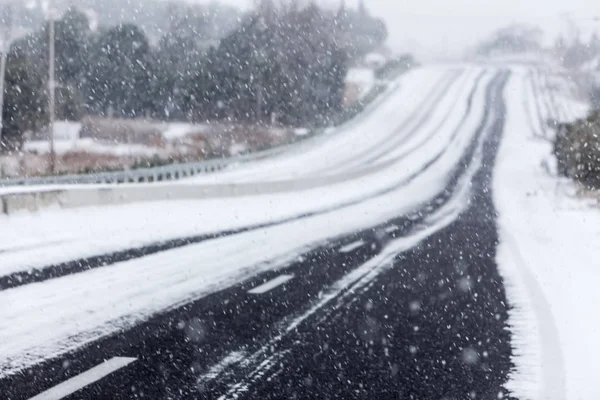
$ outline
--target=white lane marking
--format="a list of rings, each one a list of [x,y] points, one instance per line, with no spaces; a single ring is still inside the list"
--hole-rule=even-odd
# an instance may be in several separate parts
[[[294,274],[288,275],[283,274],[267,282],[248,291],[248,293],[253,294],[262,294],[267,292],[281,285],[294,278]]]
[[[37,395],[28,400],[60,400],[93,383],[124,367],[137,360],[137,358],[123,357],[114,357],[88,370],[57,385],[52,388]]]
[[[219,362],[211,367],[207,372],[198,379],[198,382],[203,382],[208,381],[214,379],[227,369],[233,365],[239,362],[244,359],[247,355],[247,353],[243,351],[234,351],[229,354]]]
[[[353,251],[365,245],[366,244],[363,240],[359,240],[357,241],[349,244],[342,247],[337,250],[341,253],[348,253]]]
[[[417,220],[422,216],[419,213],[413,213],[415,214],[410,214],[406,217],[411,221],[415,221]]]
[[[388,233],[393,233],[399,230],[400,229],[399,227],[395,225],[392,225],[388,227],[384,230]]]

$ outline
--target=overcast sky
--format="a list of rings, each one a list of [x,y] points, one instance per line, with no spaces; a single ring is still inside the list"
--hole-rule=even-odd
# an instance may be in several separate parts
[[[597,0],[378,0],[365,0],[365,4],[374,14],[383,18],[387,23],[390,34],[389,44],[394,50],[415,52],[421,59],[455,58],[463,54],[465,50],[472,46],[498,28],[514,22],[529,22],[541,27],[544,31],[546,41],[551,42],[559,32],[565,32],[567,28],[564,15],[569,14],[580,25],[585,26],[584,33],[595,26],[600,31],[600,20],[593,19],[600,16],[600,9],[597,5]],[[252,6],[254,0],[223,0],[235,5]],[[345,0],[348,5],[356,4],[358,0]],[[329,3],[338,4],[340,0],[329,0]]]

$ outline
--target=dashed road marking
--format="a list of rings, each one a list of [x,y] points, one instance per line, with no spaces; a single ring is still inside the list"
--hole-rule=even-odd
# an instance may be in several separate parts
[[[353,251],[365,245],[366,244],[363,240],[359,240],[357,241],[349,244],[342,247],[337,250],[341,253],[348,253]]]
[[[388,233],[393,233],[399,230],[400,228],[398,226],[394,225],[391,225],[385,229],[385,232]]]
[[[283,274],[267,282],[248,291],[248,293],[253,294],[262,294],[267,292],[285,283],[294,278],[294,274],[288,275]]]
[[[81,389],[102,379],[112,373],[127,366],[137,360],[137,358],[125,357],[114,357],[84,372],[61,383],[29,399],[30,400],[60,400],[76,392]]]
[[[198,383],[209,381],[216,378],[222,373],[233,365],[235,365],[246,357],[246,352],[242,351],[234,351],[229,354],[216,364],[212,366],[209,370],[198,379]]]

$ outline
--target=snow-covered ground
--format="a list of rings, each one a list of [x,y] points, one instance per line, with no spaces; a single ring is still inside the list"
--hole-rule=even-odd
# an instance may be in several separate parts
[[[184,137],[189,134],[206,133],[211,133],[211,126],[207,124],[200,124],[178,123],[168,123],[166,128],[161,135],[166,139],[171,140],[180,138]]]
[[[358,98],[361,99],[374,87],[375,83],[375,74],[373,69],[364,67],[356,68],[351,68],[348,72],[348,74],[346,78],[346,82],[350,84],[355,85],[359,88]]]
[[[586,107],[563,93],[569,83],[564,81],[562,86],[540,84],[549,81],[560,81],[559,75],[536,81],[537,98],[524,89],[530,86],[530,69],[514,68],[512,78],[506,90],[508,109],[504,140],[500,150],[494,185],[495,202],[498,210],[501,242],[498,251],[498,261],[507,284],[508,298],[512,306],[511,319],[516,366],[509,387],[519,399],[600,399],[600,388],[596,383],[600,350],[600,296],[597,291],[600,280],[599,244],[600,240],[600,209],[591,206],[583,199],[573,195],[575,191],[573,184],[549,175],[542,163],[550,156],[551,144],[535,135],[534,131],[543,129],[538,116],[530,111],[539,107],[542,118],[573,119],[585,115]],[[554,95],[555,101],[548,100]]]
[[[165,151],[158,147],[132,143],[130,144],[122,143],[108,143],[104,141],[99,141],[92,138],[81,138],[80,134],[83,124],[79,122],[57,121],[54,126],[55,150],[58,154],[62,154],[70,152],[85,152],[95,154],[106,154],[118,156],[129,155],[151,156],[155,154],[159,154]],[[211,127],[206,124],[174,123],[156,125],[162,129],[162,134],[163,138],[169,141],[182,138],[189,134],[196,133],[207,133],[211,132]],[[50,146],[48,140],[29,140],[24,143],[23,149],[28,152],[34,152],[40,154],[48,153]]]
[[[82,152],[94,154],[102,154],[118,156],[145,156],[149,157],[158,154],[165,153],[165,151],[156,147],[139,144],[110,144],[89,138],[82,138],[71,140],[55,140],[54,146],[57,154],[63,154],[71,152]],[[44,140],[30,141],[24,144],[24,151],[31,152],[38,154],[47,154],[50,150],[50,145],[48,141]]]

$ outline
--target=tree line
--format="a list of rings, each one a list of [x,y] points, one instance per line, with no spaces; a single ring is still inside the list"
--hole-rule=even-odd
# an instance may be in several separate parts
[[[491,37],[477,45],[475,49],[476,54],[482,56],[491,56],[501,54],[527,52],[536,52],[542,50],[542,39],[543,33],[540,28],[533,26],[518,24],[513,24],[496,30]]]
[[[379,47],[386,39],[387,33],[384,23],[370,15],[363,5],[357,10],[341,7],[336,11],[323,9],[313,4],[301,8],[295,1],[281,6],[269,0],[263,0],[257,9],[240,19],[236,27],[219,33],[224,37],[215,38],[214,29],[207,30],[204,24],[211,23],[206,13],[198,14],[172,11],[167,29],[158,40],[151,40],[140,26],[133,23],[121,23],[115,26],[92,29],[88,15],[78,7],[70,7],[55,24],[57,119],[76,120],[86,115],[194,121],[225,120],[248,123],[276,123],[290,125],[324,125],[342,106],[345,76],[353,60]],[[49,25],[46,21],[40,29],[13,43],[9,53],[5,91],[3,147],[12,149],[20,147],[25,132],[38,129],[47,123]]]

